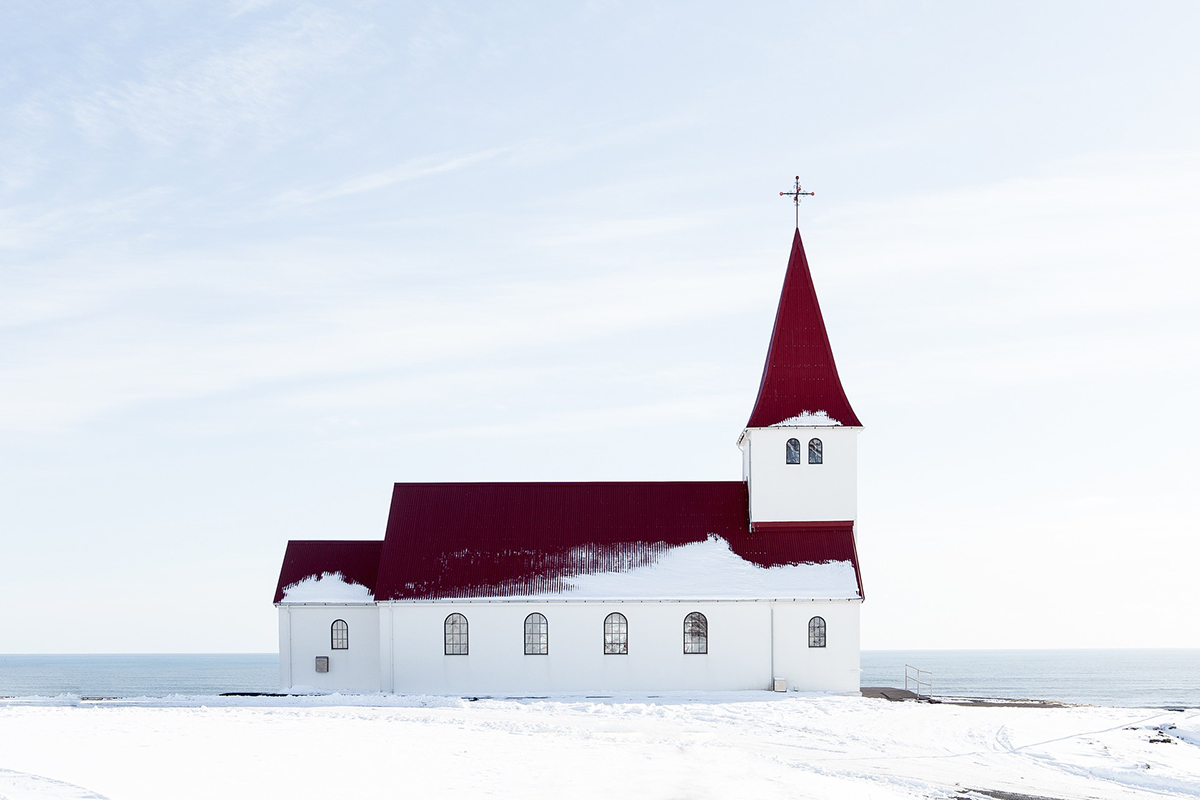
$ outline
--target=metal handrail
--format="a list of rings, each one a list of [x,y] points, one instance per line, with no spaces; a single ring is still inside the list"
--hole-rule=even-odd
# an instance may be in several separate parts
[[[931,671],[923,670],[911,665],[905,664],[905,690],[910,692],[910,685],[916,688],[914,692],[918,699],[932,699],[933,675]],[[923,686],[925,690],[923,694],[922,690]],[[924,676],[929,676],[926,680]]]

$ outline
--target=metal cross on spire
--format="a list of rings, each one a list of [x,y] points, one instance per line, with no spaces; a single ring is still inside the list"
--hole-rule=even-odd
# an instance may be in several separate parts
[[[796,226],[798,230],[798,209],[802,196],[815,196],[815,192],[803,192],[798,175],[795,178],[794,190],[790,192],[780,192],[780,196],[789,196],[793,198],[796,209]]]

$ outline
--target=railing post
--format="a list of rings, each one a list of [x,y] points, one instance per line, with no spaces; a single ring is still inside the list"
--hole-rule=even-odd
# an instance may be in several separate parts
[[[915,686],[915,694],[918,699],[922,699],[922,687],[927,687],[927,691],[924,695],[925,698],[932,699],[932,672],[927,670],[922,670],[912,665],[905,664],[905,690],[909,691],[910,683]],[[924,680],[923,676],[928,676],[928,680]]]

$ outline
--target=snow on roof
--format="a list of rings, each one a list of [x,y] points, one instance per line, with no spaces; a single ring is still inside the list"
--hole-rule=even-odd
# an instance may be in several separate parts
[[[841,426],[841,422],[829,416],[827,412],[822,410],[817,412],[805,411],[799,414],[774,424],[770,427],[813,426]]]
[[[288,541],[273,603],[284,602],[285,590],[298,585],[307,579],[318,579],[328,574],[337,574],[347,583],[361,585],[373,596],[383,541],[324,540]]]
[[[325,572],[318,576],[310,576],[284,588],[281,603],[371,603],[375,600],[372,591],[362,584],[348,580],[339,572]]]
[[[741,558],[732,551],[729,542],[718,536],[710,536],[705,540],[667,549],[650,557],[645,563],[622,570],[595,572],[565,577],[560,591],[524,596],[513,596],[508,599],[612,599],[853,599],[859,596],[854,565],[849,561],[791,564],[762,567]]]
[[[805,410],[823,409],[825,414],[840,425],[860,427],[860,422],[851,407],[840,381],[800,235],[796,230],[756,402],[746,428],[768,427],[803,414]]]

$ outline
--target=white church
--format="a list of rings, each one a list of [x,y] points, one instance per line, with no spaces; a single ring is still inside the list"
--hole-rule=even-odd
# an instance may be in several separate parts
[[[856,440],[861,427],[840,382],[798,228],[794,238],[758,395],[739,442],[743,480],[710,482],[396,483],[383,541],[289,541],[274,598],[279,614],[280,677],[282,688],[461,695],[514,695],[681,690],[759,690],[858,693],[860,676],[859,615],[863,592],[856,545]]]

